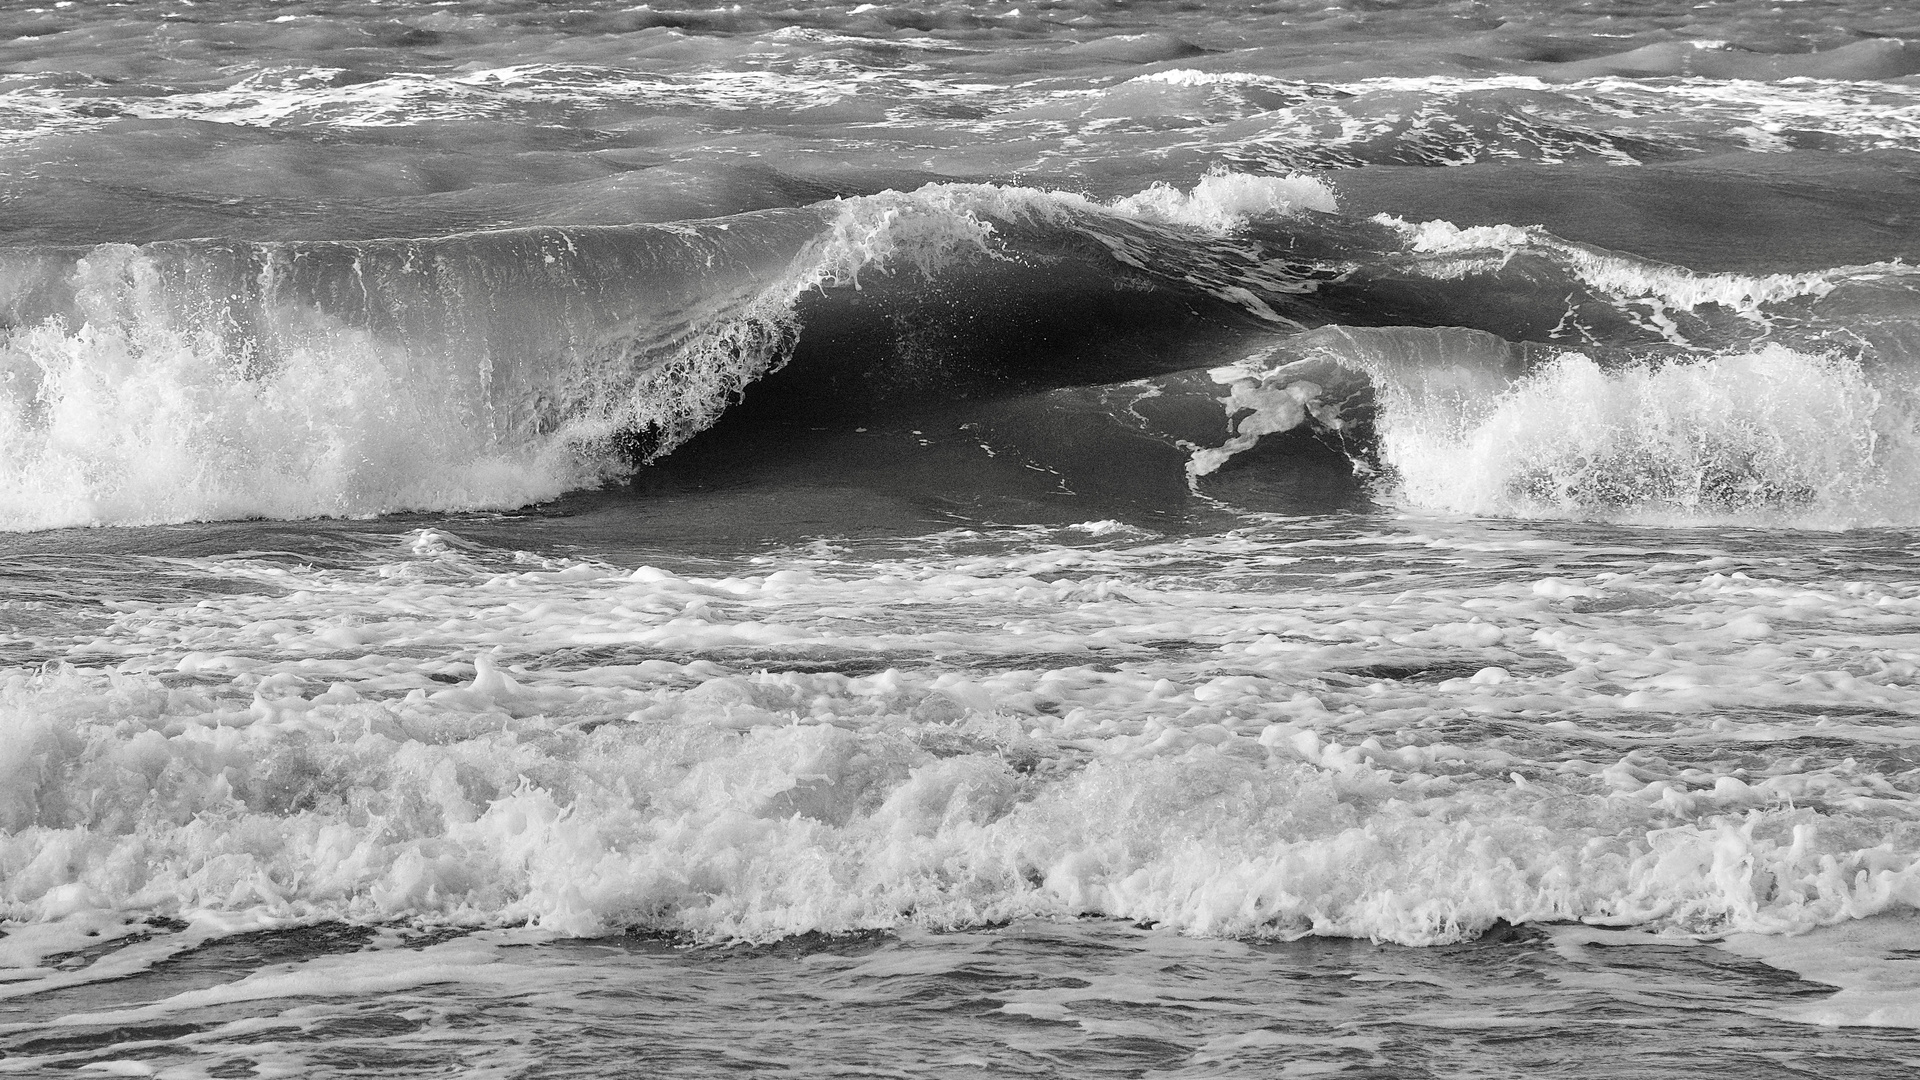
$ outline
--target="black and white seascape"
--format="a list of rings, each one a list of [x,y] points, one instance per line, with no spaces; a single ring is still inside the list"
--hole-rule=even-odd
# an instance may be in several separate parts
[[[1903,0],[797,0],[719,5],[677,0],[52,0],[0,9],[0,1076],[313,1077],[1908,1077],[1920,1068],[1920,12]]]

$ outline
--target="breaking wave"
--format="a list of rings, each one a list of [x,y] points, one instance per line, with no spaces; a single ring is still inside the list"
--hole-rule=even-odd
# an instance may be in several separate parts
[[[1171,289],[1258,320],[1296,326],[1276,310],[1312,285],[1241,250],[1209,251],[1209,240],[1249,216],[1334,207],[1325,186],[1308,179],[1214,176],[1185,193],[1155,188],[1111,207],[1069,194],[981,185],[945,185],[685,225],[519,229],[426,240],[317,243],[172,242],[9,253],[0,269],[0,526],[8,529],[517,506],[618,477],[705,429],[745,388],[793,357],[806,297],[857,294],[898,273],[923,281],[965,262],[1040,262],[1096,291]],[[1064,233],[1081,251],[1046,256]]]
[[[1566,517],[1658,523],[1733,522],[1827,527],[1914,522],[1920,510],[1911,494],[1920,475],[1920,438],[1908,396],[1886,388],[1852,358],[1801,352],[1777,343],[1719,354],[1639,356],[1517,346],[1485,332],[1451,329],[1331,327],[1289,340],[1285,356],[1218,370],[1215,377],[1228,388],[1221,404],[1237,419],[1235,439],[1192,454],[1189,473],[1207,478],[1265,435],[1311,424],[1354,438],[1358,469],[1373,474],[1377,496],[1412,508],[1497,517]]]
[[[1778,275],[1704,273],[1565,240],[1537,228],[1343,217],[1321,180],[1215,172],[1185,191],[1160,185],[1112,202],[1035,189],[952,183],[686,224],[503,230],[421,240],[291,243],[192,241],[14,252],[6,256],[0,374],[0,527],[14,528],[516,507],[634,475],[735,412],[772,424],[897,422],[937,415],[1031,453],[1030,467],[1073,484],[1227,491],[1264,437],[1305,430],[1350,456],[1379,499],[1452,513],[1858,524],[1911,519],[1913,356],[1920,343],[1920,276],[1899,262]],[[1299,487],[1301,498],[1347,499],[1323,478]],[[1101,477],[1103,462],[1139,459],[1147,471]],[[748,388],[787,368],[763,397]]]

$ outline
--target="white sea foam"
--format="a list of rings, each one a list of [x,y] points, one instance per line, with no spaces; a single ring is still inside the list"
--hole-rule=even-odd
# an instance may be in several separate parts
[[[396,510],[516,506],[601,482],[624,467],[604,450],[606,437],[623,428],[650,429],[667,448],[705,426],[740,387],[783,360],[793,341],[787,313],[794,287],[769,297],[734,287],[716,272],[713,294],[677,311],[654,294],[635,299],[662,324],[622,335],[616,316],[587,314],[588,302],[557,297],[494,297],[481,281],[439,292],[464,267],[427,244],[397,248],[382,280],[373,248],[343,266],[367,309],[330,313],[299,289],[301,253],[263,247],[258,280],[225,281],[221,254],[103,245],[70,265],[71,307],[0,337],[0,447],[0,528],[17,530],[91,524],[135,524],[215,518],[369,515]],[[544,259],[537,283],[607,285],[584,271],[572,240],[530,237],[472,257]],[[483,308],[515,300],[555,305],[509,328]],[[368,324],[403,320],[403,330],[377,330]]]
[[[1806,935],[1786,938],[1745,934],[1731,936],[1719,946],[1738,955],[1751,957],[1814,982],[1836,987],[1837,992],[1812,1001],[1795,1001],[1768,1010],[1783,1019],[1828,1027],[1849,1026],[1920,1028],[1920,982],[1910,957],[1915,921],[1910,912],[1895,917],[1838,925]]]
[[[1677,523],[1710,521],[1828,528],[1913,523],[1920,513],[1909,492],[1920,471],[1920,437],[1902,395],[1889,393],[1854,360],[1800,352],[1781,345],[1653,362],[1602,364],[1575,350],[1529,366],[1501,339],[1475,330],[1329,327],[1211,373],[1227,390],[1221,405],[1236,422],[1236,436],[1220,446],[1192,451],[1187,471],[1196,479],[1210,475],[1265,436],[1310,421],[1336,432],[1347,424],[1339,409],[1366,389],[1378,411],[1372,422],[1375,450],[1387,473],[1375,483],[1379,495],[1407,506],[1477,515],[1566,517]]]
[[[1872,663],[1878,630],[1920,612],[1913,589],[1876,584],[1803,586],[1733,573],[1711,556],[1571,579],[1443,584],[1450,541],[1405,537],[1350,544],[1227,537],[998,551],[961,533],[897,562],[836,550],[782,555],[780,569],[709,578],[581,563],[494,573],[432,534],[392,562],[357,572],[196,563],[261,592],[130,612],[71,652],[118,668],[14,671],[0,694],[0,912],[26,922],[144,916],[446,921],[592,934],[631,924],[725,939],[1101,912],[1211,934],[1290,937],[1311,932],[1421,943],[1468,937],[1495,920],[1583,920],[1687,930],[1795,931],[1920,904],[1920,858],[1893,812],[1909,803],[1851,751],[1766,759],[1738,751],[1811,731],[1858,746],[1906,747],[1906,729],[1842,716],[1920,712],[1906,661]],[[1330,575],[1280,609],[1237,582],[1263,563]],[[1488,721],[1587,747],[1575,757],[1466,733]],[[803,668],[861,657],[894,665],[864,676]],[[1426,680],[1346,670],[1382,666],[1459,672]],[[1337,584],[1354,565],[1378,566],[1388,578],[1364,587]],[[1178,580],[1157,577],[1168,561],[1216,570]],[[1718,718],[1742,708],[1770,716],[1728,730]],[[964,670],[922,665],[934,656],[976,658]]]
[[[499,445],[463,411],[474,403],[444,381],[418,379],[404,351],[363,331],[338,326],[311,333],[264,378],[245,378],[222,348],[173,317],[155,264],[132,247],[100,248],[75,266],[74,277],[85,315],[77,326],[54,319],[0,339],[0,366],[9,382],[0,402],[0,528],[29,529],[88,523],[140,524],[200,518],[374,513],[401,508],[511,505],[543,499],[596,480],[598,467],[567,451],[568,442],[590,434],[591,418],[544,443]]]
[[[480,119],[504,119],[562,111],[636,107],[675,111],[691,107],[728,111],[761,108],[817,108],[834,104],[877,77],[871,72],[839,79],[760,71],[731,71],[669,75],[621,69],[557,64],[527,64],[440,76],[406,73],[363,82],[340,82],[338,69],[314,68],[260,71],[219,90],[177,94],[123,105],[131,115],[153,118],[184,118],[248,126],[322,125],[348,128],[393,126]],[[966,92],[964,85],[913,81],[911,92],[942,96]]]
[[[1769,346],[1752,353],[1606,370],[1580,354],[1569,354],[1499,391],[1452,401],[1421,400],[1386,390],[1381,452],[1398,474],[1398,495],[1415,505],[1470,513],[1808,521],[1833,524],[1906,522],[1920,510],[1906,494],[1920,464],[1920,440],[1854,364]]]

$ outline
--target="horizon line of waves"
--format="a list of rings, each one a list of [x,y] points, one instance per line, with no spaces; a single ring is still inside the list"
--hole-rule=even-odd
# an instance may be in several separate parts
[[[810,292],[860,288],[862,274],[936,275],[959,262],[1020,257],[1020,231],[1035,231],[1042,255],[1051,229],[1094,240],[1115,263],[1215,297],[1271,324],[1299,328],[1267,301],[1315,289],[1314,273],[1288,278],[1231,237],[1248,219],[1335,207],[1326,185],[1310,178],[1210,174],[1185,193],[1162,185],[1107,204],[1070,193],[986,185],[940,185],[683,225],[499,230],[423,240],[301,243],[182,241],[17,254],[0,303],[12,323],[0,335],[0,528],[13,530],[245,517],[363,516],[402,510],[511,508],[602,483],[672,450],[712,424],[749,385],[789,361],[801,335],[797,303]]]
[[[1492,334],[1460,328],[1359,328],[1336,326],[1315,330],[1213,373],[1236,434],[1223,446],[1192,451],[1187,471],[1196,484],[1265,436],[1309,422],[1371,440],[1355,459],[1379,498],[1408,507],[1477,516],[1586,519],[1648,524],[1730,523],[1827,529],[1920,523],[1920,432],[1913,388],[1877,384],[1855,359],[1801,352],[1776,343],[1710,355],[1600,362],[1577,349],[1523,350]]]

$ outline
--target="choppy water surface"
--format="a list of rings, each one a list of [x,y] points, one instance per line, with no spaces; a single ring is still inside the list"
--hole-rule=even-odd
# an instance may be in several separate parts
[[[1918,22],[1898,4],[1190,4],[748,5],[133,3],[0,11],[0,1073],[160,1075],[805,1075],[1900,1076],[1915,1068],[1914,910],[1920,906],[1920,504]]]

